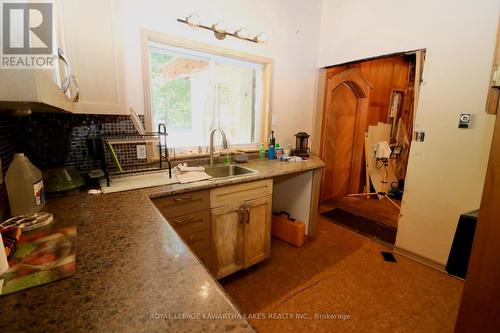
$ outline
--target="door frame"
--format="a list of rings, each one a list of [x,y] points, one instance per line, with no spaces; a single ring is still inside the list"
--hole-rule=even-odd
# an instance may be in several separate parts
[[[347,85],[353,92],[358,100],[356,114],[354,140],[352,155],[351,174],[360,174],[363,166],[364,148],[364,139],[368,121],[369,97],[372,86],[361,73],[357,68],[351,68],[339,73],[335,73],[327,70],[325,74],[325,78],[326,88],[324,94],[324,99],[321,126],[321,132],[319,150],[319,157],[324,160],[325,152],[325,138],[329,112],[328,113],[329,102],[334,89],[343,84]],[[361,182],[361,177],[357,178],[351,178],[349,185],[350,189],[359,189]]]

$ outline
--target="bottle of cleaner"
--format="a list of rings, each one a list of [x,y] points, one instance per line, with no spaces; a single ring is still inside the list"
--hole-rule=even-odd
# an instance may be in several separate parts
[[[283,148],[278,144],[276,144],[276,159],[280,161],[284,160],[283,159]]]
[[[264,160],[265,158],[265,149],[264,144],[260,144],[259,149],[259,160]]]
[[[275,144],[274,131],[271,131],[271,135],[269,141],[268,154],[268,158],[269,160],[273,160],[275,157]]]
[[[45,195],[41,171],[35,167],[23,153],[16,153],[8,170],[5,177],[11,215],[16,216],[25,214],[30,215],[35,213],[41,210],[45,204]]]

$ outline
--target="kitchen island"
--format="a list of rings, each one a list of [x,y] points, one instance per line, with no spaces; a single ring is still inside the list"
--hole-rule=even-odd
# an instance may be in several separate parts
[[[213,277],[193,254],[152,203],[151,199],[169,195],[201,190],[321,169],[324,165],[320,158],[315,157],[303,162],[251,161],[245,165],[259,172],[250,176],[202,181],[186,184],[175,184],[111,194],[90,196],[85,193],[51,200],[43,210],[54,214],[55,222],[45,229],[56,230],[73,225],[77,226],[76,274],[71,277],[41,286],[1,297],[2,318],[0,324],[0,332],[27,331],[38,332],[123,332],[164,331],[187,332],[253,332],[252,328],[236,306]]]

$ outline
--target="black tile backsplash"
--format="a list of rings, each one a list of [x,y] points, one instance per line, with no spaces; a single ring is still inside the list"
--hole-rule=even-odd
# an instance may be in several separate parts
[[[6,173],[6,172],[11,161],[14,153],[20,149],[21,141],[21,123],[18,118],[5,115],[0,112],[0,158],[2,165],[2,173],[4,178]],[[6,214],[7,216],[8,202],[5,181],[0,186],[0,222]]]
[[[22,119],[23,146],[32,163],[40,169],[52,168],[67,165],[72,165],[82,172],[101,167],[98,160],[90,156],[87,145],[87,138],[97,136],[101,124],[107,136],[122,133],[135,133],[135,127],[128,116],[75,115],[40,113]],[[135,154],[117,154],[123,164],[134,163],[129,159],[135,159]],[[124,150],[124,146],[116,149]]]
[[[45,113],[35,113],[26,117],[17,117],[8,115],[0,110],[0,155],[4,177],[15,152],[23,152],[38,169],[44,169],[70,165],[74,166],[83,173],[96,168],[100,168],[100,162],[91,156],[87,147],[87,137],[98,135],[99,125],[103,126],[104,131],[108,135],[124,133],[135,133],[135,127],[128,116],[104,115],[84,115]],[[121,163],[125,165],[137,162],[136,155],[135,145],[124,145],[116,148]],[[4,181],[0,186],[0,221],[5,217],[9,205]],[[112,164],[109,154],[107,154],[108,164]]]

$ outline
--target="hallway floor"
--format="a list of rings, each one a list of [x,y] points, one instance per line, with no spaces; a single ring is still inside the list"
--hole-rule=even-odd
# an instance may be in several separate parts
[[[335,208],[339,208],[376,221],[379,223],[384,224],[390,227],[397,229],[398,220],[399,218],[400,210],[398,209],[386,199],[380,200],[375,196],[368,199],[365,197],[352,197],[345,196],[325,201],[321,206],[321,211],[323,211]]]
[[[292,332],[303,331],[332,332],[378,332],[382,331],[415,332],[452,332],[457,314],[463,286],[463,282],[396,254],[397,263],[385,262],[379,251],[390,251],[390,248],[329,222],[320,217],[317,235],[299,249],[277,239],[272,239],[272,254],[271,259],[219,281],[243,312],[248,314],[266,313],[267,319],[250,319],[251,324],[260,332]],[[307,313],[310,319],[269,319],[270,314],[283,318],[283,313]],[[314,319],[317,312],[331,314],[329,319]],[[342,319],[338,319],[338,315],[343,315]]]

